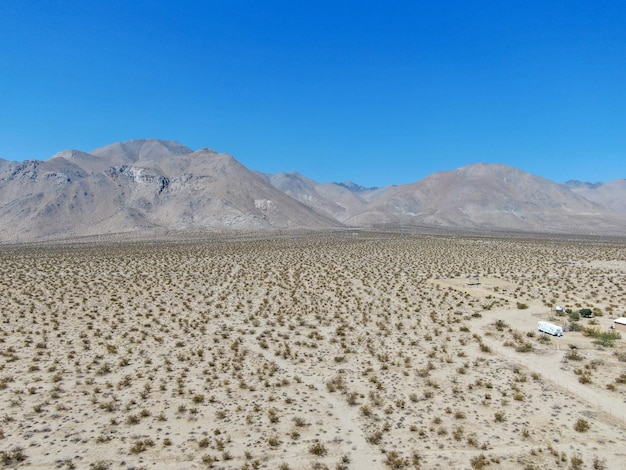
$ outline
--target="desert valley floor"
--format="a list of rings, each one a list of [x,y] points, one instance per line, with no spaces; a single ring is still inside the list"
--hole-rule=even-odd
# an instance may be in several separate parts
[[[172,468],[277,469],[481,469],[626,469],[626,340],[611,334],[612,318],[626,315],[626,242],[606,240],[475,237],[343,232],[262,238],[202,238],[180,241],[0,246],[0,466],[25,468],[160,469]],[[537,333],[537,320],[549,320],[566,328],[563,338]],[[593,309],[594,318],[573,319],[581,308]],[[555,313],[558,304],[574,314]]]

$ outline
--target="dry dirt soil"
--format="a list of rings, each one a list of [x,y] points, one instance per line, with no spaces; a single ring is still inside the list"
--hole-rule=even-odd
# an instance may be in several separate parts
[[[261,239],[208,238],[183,241],[0,246],[0,466],[25,468],[160,469],[172,468],[277,469],[619,469],[626,468],[626,353],[623,339],[609,330],[613,318],[625,315],[626,243],[614,241],[399,235],[354,232]],[[566,328],[563,338],[537,333],[537,320],[550,320]],[[595,317],[574,319],[580,308],[592,308]],[[575,315],[555,314],[559,304]]]

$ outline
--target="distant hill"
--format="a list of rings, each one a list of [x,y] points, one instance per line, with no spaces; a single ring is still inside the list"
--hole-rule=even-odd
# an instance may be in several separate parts
[[[604,208],[578,195],[558,184],[505,165],[478,163],[450,171],[433,174],[415,183],[392,187],[379,197],[373,200],[346,222],[352,225],[400,224],[404,225],[421,224],[445,227],[563,233],[619,232],[624,222]]]
[[[367,188],[363,186],[357,184],[350,181],[345,181],[347,182],[340,183],[336,183],[336,184],[345,188],[348,189],[353,192],[360,193],[371,191],[373,191],[379,188],[374,187],[372,188]]]
[[[607,183],[584,183],[577,181],[568,181],[564,185],[577,194],[584,197],[589,200],[599,204],[611,210],[619,213],[626,214],[626,179],[617,179]]]
[[[354,184],[326,183],[319,183],[296,172],[290,173],[265,174],[261,176],[278,189],[304,204],[313,208],[319,212],[342,222],[349,219],[374,197],[386,190],[375,188],[370,189]]]
[[[604,184],[572,182],[561,185],[504,165],[478,163],[450,171],[435,173],[415,183],[381,188],[366,188],[354,183],[319,183],[298,173],[265,174],[251,171],[229,155],[206,148],[194,151],[178,142],[150,139],[117,143],[90,151],[64,150],[45,161],[31,160],[20,162],[0,160],[0,241],[31,241],[108,234],[141,234],[146,237],[167,231],[198,231],[292,229],[301,228],[323,230],[345,227],[370,227],[392,229],[422,226],[459,229],[612,235],[626,234],[626,179]]]
[[[570,189],[574,190],[585,189],[594,189],[602,185],[604,183],[600,182],[592,183],[588,182],[584,182],[576,180],[569,180],[562,185]]]

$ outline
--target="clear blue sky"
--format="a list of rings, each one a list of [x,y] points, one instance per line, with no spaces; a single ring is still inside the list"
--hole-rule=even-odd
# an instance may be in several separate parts
[[[351,180],[367,186],[410,183],[432,173],[476,162],[505,163],[559,182],[569,179],[604,181],[626,176],[626,1],[534,1],[392,1],[290,0],[286,1],[0,0],[0,157],[13,160],[46,159],[67,147],[87,151],[110,143],[137,138],[174,139],[194,149],[207,146],[232,155],[251,169],[272,172],[295,170],[321,182]]]

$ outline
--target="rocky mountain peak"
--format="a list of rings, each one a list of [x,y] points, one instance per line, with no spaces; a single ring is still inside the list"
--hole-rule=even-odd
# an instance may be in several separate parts
[[[98,157],[110,160],[115,162],[132,163],[140,161],[158,160],[178,156],[192,154],[193,150],[179,143],[174,141],[154,139],[138,139],[113,144],[98,148],[90,152],[92,154]]]

